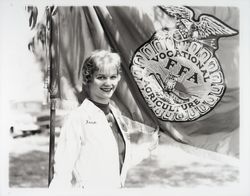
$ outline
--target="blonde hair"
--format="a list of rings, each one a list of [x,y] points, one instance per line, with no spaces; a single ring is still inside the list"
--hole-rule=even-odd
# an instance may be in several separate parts
[[[96,50],[97,51],[93,51],[91,54],[84,62],[81,69],[83,84],[86,85],[92,80],[93,74],[101,68],[111,64],[112,65],[114,65],[117,69],[119,75],[121,68],[120,63],[121,65],[121,60],[119,55],[117,54],[119,53],[115,53],[105,50]]]

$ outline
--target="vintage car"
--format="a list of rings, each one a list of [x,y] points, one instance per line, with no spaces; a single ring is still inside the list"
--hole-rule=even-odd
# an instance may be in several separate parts
[[[9,118],[10,126],[10,134],[14,137],[23,136],[31,134],[39,133],[44,132],[49,132],[50,124],[50,112],[49,105],[38,101],[26,101],[24,102],[13,102],[11,103],[10,120]],[[56,112],[55,123],[55,129],[60,128],[62,121],[65,112],[61,110],[57,110]]]

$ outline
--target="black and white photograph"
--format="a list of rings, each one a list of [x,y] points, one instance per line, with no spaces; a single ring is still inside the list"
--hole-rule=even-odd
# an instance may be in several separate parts
[[[249,123],[247,117],[249,109],[249,63],[250,45],[248,20],[250,4],[249,0],[217,2],[199,2],[137,1],[131,4],[125,1],[120,4],[109,2],[91,2],[80,1],[35,3],[15,0],[5,1],[1,3],[0,23],[1,103],[1,146],[0,195],[126,195],[196,195],[245,196],[250,195],[250,166]]]

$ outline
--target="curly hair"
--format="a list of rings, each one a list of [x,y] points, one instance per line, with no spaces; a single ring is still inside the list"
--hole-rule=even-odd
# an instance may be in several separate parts
[[[81,69],[83,84],[87,85],[92,80],[93,74],[101,68],[106,66],[107,65],[114,65],[117,69],[119,75],[121,68],[120,66],[121,62],[120,56],[116,53],[111,52],[106,50],[95,50],[97,51],[93,51],[89,57],[84,61]]]

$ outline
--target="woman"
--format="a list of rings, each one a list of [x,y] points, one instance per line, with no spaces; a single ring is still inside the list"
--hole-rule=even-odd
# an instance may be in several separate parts
[[[57,187],[64,188],[68,187],[93,188],[99,187],[106,188],[118,188],[123,187],[130,162],[131,162],[131,151],[129,139],[129,134],[118,110],[110,104],[110,99],[115,91],[120,79],[120,58],[118,54],[102,50],[95,51],[85,61],[82,68],[83,84],[87,93],[87,97],[78,108],[72,111],[68,116],[62,128],[56,151],[54,168],[55,172],[50,187]]]

